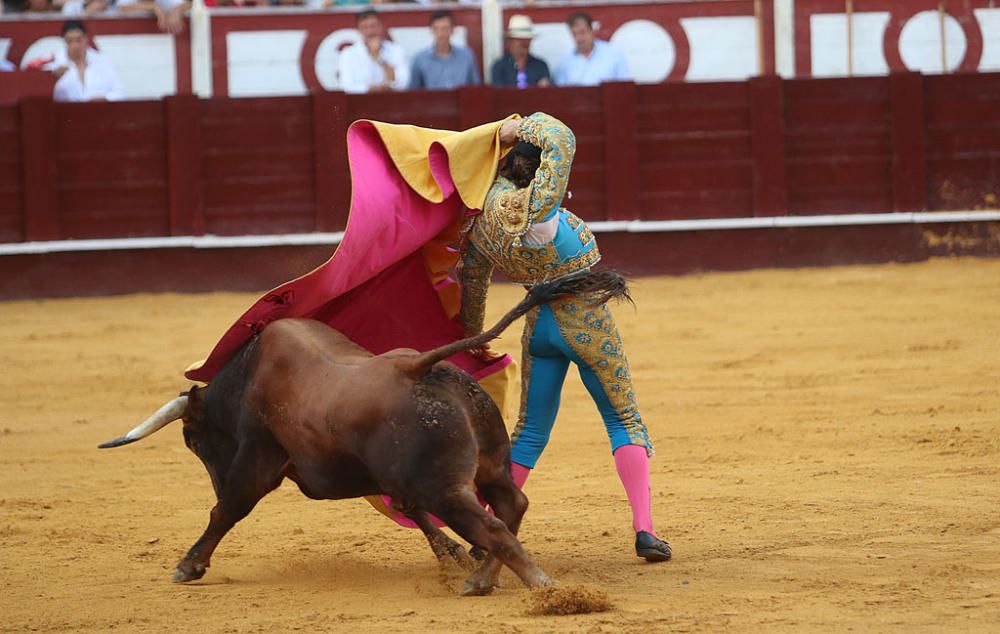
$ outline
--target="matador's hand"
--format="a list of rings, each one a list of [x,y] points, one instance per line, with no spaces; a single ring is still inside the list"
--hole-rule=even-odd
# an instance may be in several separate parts
[[[518,141],[517,133],[520,126],[520,120],[516,119],[511,119],[504,122],[501,127],[499,133],[499,138],[502,146],[509,147],[516,145]]]
[[[470,349],[468,353],[478,360],[484,363],[491,363],[501,358],[504,354],[493,352],[488,343],[476,348]]]

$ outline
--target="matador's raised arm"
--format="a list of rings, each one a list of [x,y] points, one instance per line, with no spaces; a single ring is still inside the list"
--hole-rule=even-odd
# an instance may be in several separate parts
[[[528,208],[528,216],[531,223],[543,222],[551,218],[561,205],[567,189],[572,162],[575,154],[576,142],[574,134],[564,123],[548,114],[538,112],[522,120],[518,132],[519,138],[541,148],[541,161],[530,187],[531,192]]]

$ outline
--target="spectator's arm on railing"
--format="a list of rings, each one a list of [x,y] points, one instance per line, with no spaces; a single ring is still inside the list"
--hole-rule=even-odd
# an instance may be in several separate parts
[[[119,0],[117,4],[118,10],[123,13],[133,13],[148,12],[153,14],[157,19],[158,28],[162,31],[174,34],[182,32],[184,14],[191,6],[190,1],[180,0]]]

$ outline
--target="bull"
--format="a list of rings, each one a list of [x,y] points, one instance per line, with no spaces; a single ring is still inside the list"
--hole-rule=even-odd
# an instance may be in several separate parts
[[[444,360],[461,351],[480,348],[534,307],[570,293],[590,293],[597,302],[628,295],[623,279],[611,271],[573,276],[533,287],[522,301],[486,332],[424,352],[401,348],[375,356],[326,324],[306,319],[281,319],[269,325],[240,349],[206,387],[192,387],[123,436],[98,446],[117,447],[145,438],[177,419],[183,420],[183,441],[207,469],[217,498],[206,530],[179,562],[171,578],[178,583],[199,579],[205,574],[214,551],[226,533],[286,478],[296,483],[303,494],[312,499],[341,499],[377,495],[392,496],[394,508],[418,524],[439,560],[451,557],[470,567],[475,566],[464,549],[438,529],[429,514],[439,518],[464,539],[488,554],[465,583],[461,594],[488,594],[496,585],[502,564],[508,566],[528,588],[550,584],[554,581],[530,560],[516,536],[529,501],[510,478],[510,441],[497,405],[470,375]],[[492,515],[483,508],[476,491],[494,511]]]

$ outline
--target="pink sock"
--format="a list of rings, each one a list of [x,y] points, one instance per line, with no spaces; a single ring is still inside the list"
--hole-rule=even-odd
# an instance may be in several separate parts
[[[511,462],[511,474],[516,486],[520,489],[522,489],[532,469],[516,463]]]
[[[614,454],[617,471],[624,487],[633,513],[633,527],[635,531],[644,531],[656,535],[651,516],[651,510],[649,464],[646,448],[638,445],[625,445],[618,448]]]

